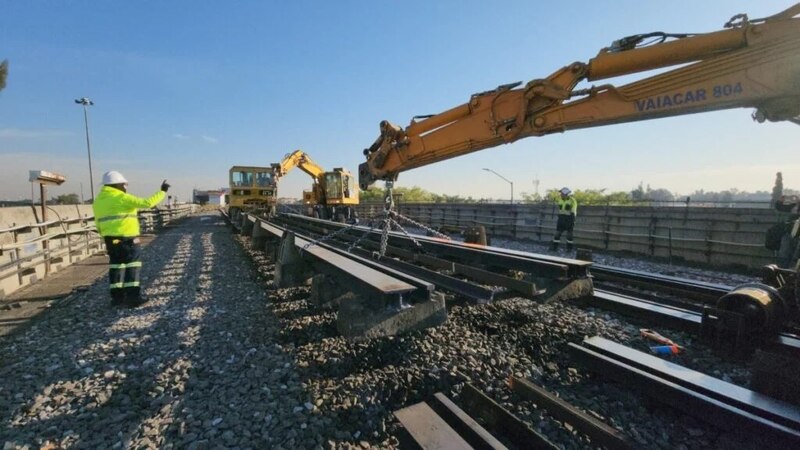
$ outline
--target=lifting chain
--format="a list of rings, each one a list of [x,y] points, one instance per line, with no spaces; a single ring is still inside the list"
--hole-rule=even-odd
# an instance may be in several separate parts
[[[393,209],[394,209],[393,186],[393,181],[390,180],[385,182],[384,207],[384,216],[382,224],[383,226],[380,244],[380,249],[378,255],[372,255],[378,258],[385,256],[388,245],[388,236],[391,229]]]
[[[393,221],[389,218],[383,220],[383,229],[381,237],[379,257],[384,257],[388,246],[388,235],[391,228],[392,222]]]
[[[393,181],[387,181],[384,202],[384,218],[382,224],[382,230],[380,250],[375,256],[378,257],[384,257],[388,246],[389,233],[394,225],[399,230],[414,243],[417,249],[422,249],[422,244],[400,225],[398,219],[402,220],[422,229],[435,236],[444,239],[450,240],[449,237],[421,223],[400,214],[394,211],[393,186]]]
[[[349,245],[346,251],[349,253],[351,253],[353,249],[359,245],[372,231],[376,228],[372,220],[370,220],[370,226],[368,230],[364,231],[360,237]]]
[[[432,235],[442,239],[450,240],[450,237],[436,230],[410,218],[402,215],[394,211],[393,186],[393,182],[387,180],[384,202],[384,206],[383,217],[376,227],[371,219],[369,229],[363,232],[362,235],[348,246],[346,251],[349,253],[356,247],[376,228],[381,228],[381,235],[379,252],[374,252],[373,256],[377,259],[385,256],[388,247],[389,233],[394,227],[401,231],[403,234],[413,242],[417,249],[422,249],[422,244],[398,222],[399,219],[424,230]],[[355,223],[329,234],[327,234],[305,245],[302,249],[304,250],[312,246],[335,238],[357,227]]]
[[[358,224],[353,223],[332,233],[323,236],[309,243],[302,247],[302,250],[306,250],[308,248],[332,239],[341,235],[353,229]]]
[[[399,224],[396,220],[392,219],[392,224],[396,227],[407,237],[414,243],[417,249],[421,250],[422,246],[420,242],[418,241]],[[401,218],[402,216],[397,215]]]
[[[427,232],[439,238],[447,240],[451,240],[450,237],[427,226],[408,217],[402,215],[398,213],[395,213],[395,216],[417,227],[421,228]]]

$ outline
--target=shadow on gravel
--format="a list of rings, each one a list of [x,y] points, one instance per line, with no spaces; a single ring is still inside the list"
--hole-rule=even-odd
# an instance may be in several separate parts
[[[180,382],[187,378],[193,355],[182,336],[191,327],[205,327],[205,316],[182,321],[179,316],[196,306],[199,276],[211,274],[204,266],[215,262],[215,257],[209,258],[202,240],[231,242],[229,237],[219,238],[219,233],[229,234],[224,227],[188,226],[159,235],[143,252],[145,293],[152,301],[138,309],[114,309],[108,303],[106,279],[99,281],[61,313],[52,314],[25,332],[1,339],[0,400],[0,435],[6,441],[35,445],[47,441],[80,448],[108,448],[118,443],[127,448],[134,440],[143,445],[164,445],[171,423],[146,425],[146,418],[170,415],[171,405],[184,393]],[[209,304],[220,300],[212,295],[204,301]],[[159,261],[157,255],[172,255],[171,259]],[[218,337],[206,336],[211,341]],[[215,221],[207,225],[220,225]]]
[[[298,347],[318,343],[324,339],[338,334],[335,313],[320,316],[310,315],[303,315],[299,310],[293,315],[294,322],[288,322],[281,327],[278,338],[281,343],[286,345],[291,344]]]

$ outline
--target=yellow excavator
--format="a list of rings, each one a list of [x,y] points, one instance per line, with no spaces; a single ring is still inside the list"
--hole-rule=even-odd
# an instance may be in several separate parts
[[[659,32],[633,35],[615,41],[587,63],[575,62],[558,70],[546,78],[532,80],[523,86],[521,82],[506,84],[492,90],[473,94],[468,102],[438,114],[414,117],[405,129],[385,120],[380,123],[380,135],[364,152],[367,161],[359,166],[360,189],[366,189],[377,180],[394,181],[401,172],[532,136],[541,136],[577,129],[734,108],[755,108],[754,119],[758,121],[790,121],[800,124],[800,20],[800,3],[783,12],[763,19],[750,19],[744,14],[735,15],[722,30],[703,34],[675,34]],[[603,84],[583,89],[574,89],[583,80],[594,81],[672,66],[678,68],[622,86]]]
[[[303,192],[303,202],[308,209],[308,214],[315,217],[343,222],[351,222],[356,221],[357,217],[354,207],[359,203],[359,191],[356,185],[354,176],[348,171],[342,168],[335,168],[331,171],[326,171],[311,159],[309,155],[300,149],[286,155],[280,163],[272,165],[276,168],[277,179],[284,176],[293,168],[297,167],[313,179],[312,190]]]
[[[544,78],[502,85],[492,90],[473,94],[466,103],[438,114],[414,117],[406,128],[382,120],[378,138],[364,152],[367,161],[359,165],[359,182],[361,189],[366,189],[377,180],[385,180],[387,188],[387,204],[391,209],[391,187],[401,172],[532,136],[541,136],[577,129],[735,108],[754,108],[753,119],[757,121],[787,121],[800,123],[800,8],[798,4],[767,18],[751,19],[745,14],[734,15],[719,31],[697,34],[655,32],[628,36],[613,42],[587,63],[575,61]],[[738,287],[720,299],[717,309],[740,315],[747,330],[775,328],[785,314],[799,310],[800,278],[797,271],[768,266],[762,283]],[[576,90],[578,82],[599,80],[664,68],[668,70],[625,85],[603,84]]]

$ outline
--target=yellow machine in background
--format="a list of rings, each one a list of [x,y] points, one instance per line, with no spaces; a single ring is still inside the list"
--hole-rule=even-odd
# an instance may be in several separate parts
[[[309,209],[308,214],[317,217],[330,220],[345,221],[353,221],[357,218],[353,206],[359,203],[359,191],[354,177],[350,172],[342,168],[335,168],[331,171],[326,171],[312,160],[303,150],[297,150],[286,155],[280,163],[274,165],[278,178],[286,174],[296,166],[311,177],[313,181],[312,190],[303,192],[303,202]]]
[[[268,214],[273,214],[277,200],[277,173],[278,169],[275,164],[269,167],[241,166],[233,166],[229,172],[230,197],[228,209],[232,218],[243,211],[253,211]]]

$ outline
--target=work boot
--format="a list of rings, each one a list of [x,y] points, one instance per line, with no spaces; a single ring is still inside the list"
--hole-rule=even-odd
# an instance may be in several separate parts
[[[127,303],[124,298],[118,298],[120,297],[115,298],[113,296],[110,302],[112,307],[118,307],[126,305]]]
[[[558,243],[554,242],[552,242],[550,246],[550,251],[557,251],[558,249]]]
[[[127,299],[126,303],[128,307],[133,308],[135,308],[143,305],[149,301],[149,299],[144,297],[139,296],[139,297]]]
[[[573,250],[573,244],[571,243],[567,243],[566,245],[566,249],[569,253],[570,252]]]

